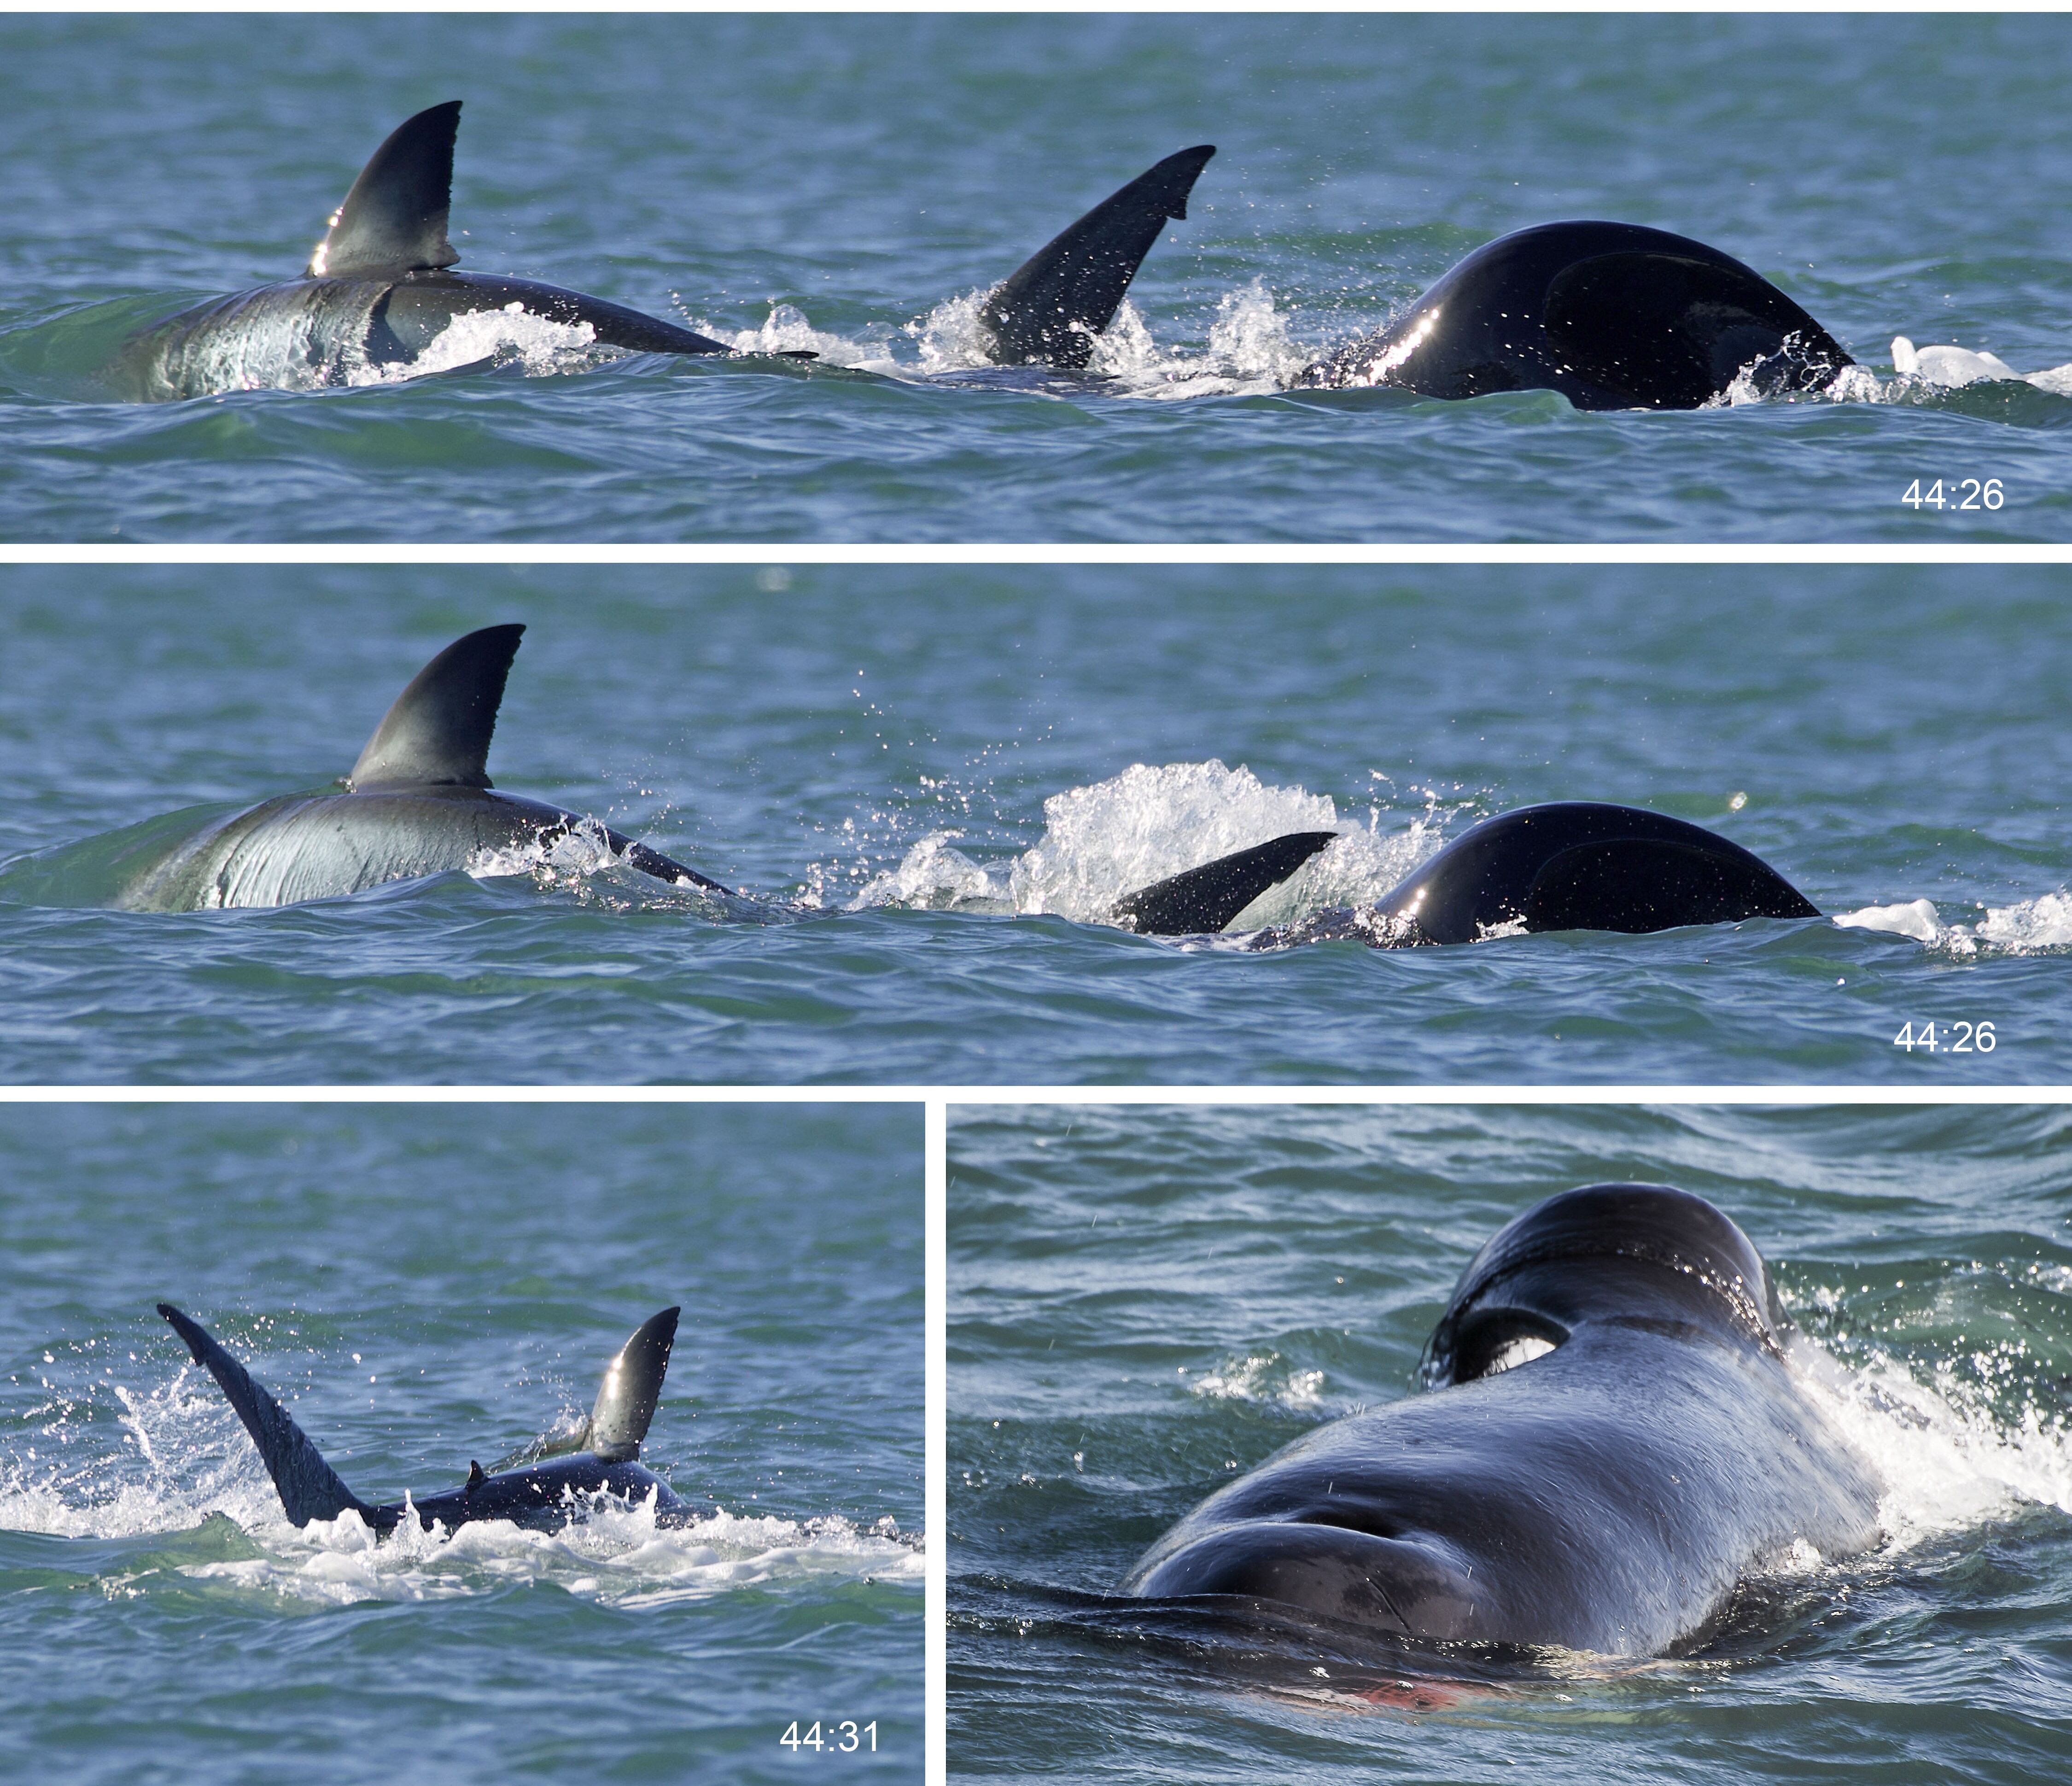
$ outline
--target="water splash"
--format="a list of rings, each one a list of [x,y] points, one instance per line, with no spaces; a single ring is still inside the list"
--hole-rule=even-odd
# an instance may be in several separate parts
[[[1371,906],[1438,846],[1439,823],[1429,809],[1400,833],[1379,834],[1378,809],[1366,827],[1342,820],[1331,796],[1263,784],[1249,768],[1209,762],[1133,767],[1112,779],[1049,796],[1044,803],[1045,832],[1034,847],[990,869],[955,847],[960,832],[933,829],[910,847],[896,868],[874,875],[849,903],[850,910],[888,905],[1059,915],[1082,923],[1112,923],[1115,903],[1124,895],[1194,867],[1295,831],[1337,831],[1338,840],[1241,912],[1229,927],[1233,934],[1293,923],[1323,911]]]
[[[1959,960],[1996,956],[2025,956],[2072,949],[2072,895],[2063,890],[2003,907],[1984,907],[1984,916],[1973,922],[1944,921],[1933,903],[1925,898],[1904,903],[1865,907],[1832,917],[1836,925],[1910,937],[1939,953]]]
[[[454,316],[413,360],[405,364],[377,364],[368,362],[358,344],[349,350],[334,377],[323,376],[329,368],[319,368],[317,381],[362,387],[399,383],[464,368],[488,364],[519,369],[528,377],[561,376],[590,369],[603,360],[620,357],[616,351],[598,348],[594,327],[587,322],[565,324],[530,314],[516,302],[495,311],[465,313]]]

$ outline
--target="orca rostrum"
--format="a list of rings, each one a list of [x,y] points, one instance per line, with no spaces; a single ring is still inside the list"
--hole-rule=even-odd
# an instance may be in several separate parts
[[[1389,1642],[1654,1656],[1704,1641],[1745,1582],[1860,1554],[1880,1541],[1880,1480],[1786,1361],[1783,1319],[1762,1257],[1736,1224],[1705,1200],[1666,1185],[1605,1183],[1557,1194],[1508,1223],[1470,1261],[1426,1347],[1423,1393],[1322,1425],[1211,1495],[1145,1553],[1122,1585],[1125,1594],[1215,1606],[1232,1618],[1284,1620],[1288,1610]]]
[[[1305,920],[1305,933],[1346,935],[1385,946],[1470,943],[1497,935],[1589,929],[1640,934],[1692,925],[1820,916],[1819,909],[1759,858],[1722,836],[1688,821],[1634,807],[1599,802],[1553,802],[1522,808],[1482,821],[1437,851],[1369,908]],[[1249,903],[1333,842],[1332,833],[1297,833],[1227,856],[1124,897],[1114,907],[1115,920],[1147,935],[1207,934],[1222,929]]]
[[[514,311],[554,324],[588,326],[592,343],[635,352],[698,356],[730,353],[728,344],[611,301],[532,280],[455,270],[459,257],[447,237],[454,152],[462,101],[432,106],[405,121],[380,146],[354,183],[302,277],[208,301],[143,331],[121,350],[113,370],[119,389],[146,400],[170,400],[239,389],[348,384],[365,370],[409,367],[461,316]]]
[[[278,1401],[198,1323],[168,1303],[156,1307],[224,1392],[259,1451],[290,1523],[299,1528],[354,1511],[378,1536],[390,1533],[411,1513],[426,1530],[480,1520],[505,1520],[532,1529],[557,1530],[581,1516],[598,1496],[652,1507],[658,1525],[681,1525],[696,1517],[695,1511],[638,1459],[660,1395],[680,1311],[673,1306],[652,1317],[633,1334],[607,1366],[590,1417],[573,1430],[545,1434],[488,1469],[473,1461],[462,1487],[372,1505],[348,1488]]]
[[[726,894],[719,883],[580,813],[495,788],[486,772],[487,759],[508,673],[525,627],[511,623],[478,630],[452,643],[430,661],[395,700],[343,781],[323,790],[280,796],[210,824],[179,841],[133,874],[113,903],[124,910],[175,911],[280,906],[357,893],[394,881],[471,869],[495,853],[547,846],[580,830],[594,837],[619,863],[668,884]]]
[[[1792,298],[1744,263],[1701,242],[1655,228],[1612,222],[1578,220],[1531,226],[1490,241],[1457,263],[1386,329],[1313,362],[1295,381],[1309,387],[1387,386],[1441,399],[1465,399],[1507,390],[1552,389],[1582,409],[1690,409],[1722,398],[1739,380],[1763,396],[1823,389],[1854,360],[1827,331]]]

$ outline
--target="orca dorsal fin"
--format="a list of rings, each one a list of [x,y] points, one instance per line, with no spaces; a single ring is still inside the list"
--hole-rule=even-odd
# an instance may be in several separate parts
[[[659,1400],[680,1311],[673,1306],[650,1318],[630,1338],[607,1367],[586,1428],[587,1449],[605,1462],[629,1461],[637,1457]]]
[[[487,788],[492,785],[486,772],[487,758],[510,667],[524,630],[523,623],[508,623],[477,630],[452,643],[427,664],[397,698],[372,735],[346,780],[356,792],[384,787],[438,784]]]
[[[435,270],[455,265],[460,257],[446,239],[454,152],[462,102],[455,100],[430,107],[403,122],[383,142],[359,175],[306,270],[309,277],[335,277],[371,272]]]
[[[987,299],[980,319],[993,335],[995,364],[1045,363],[1068,369],[1084,368],[1092,358],[1092,340],[1112,320],[1135,273],[1169,220],[1185,220],[1188,195],[1215,148],[1206,144],[1178,152],[1161,160],[1074,223],[1026,261]]]
[[[1319,831],[1289,834],[1219,858],[1125,895],[1112,907],[1116,919],[1141,934],[1165,936],[1204,935],[1220,931],[1261,894],[1292,875],[1298,868],[1337,839],[1339,833]]]
[[[314,1520],[331,1521],[348,1508],[357,1511],[372,1524],[379,1524],[378,1516],[347,1488],[280,1404],[199,1323],[170,1304],[160,1302],[157,1311],[175,1328],[195,1360],[215,1378],[257,1446],[291,1523],[300,1529]]]

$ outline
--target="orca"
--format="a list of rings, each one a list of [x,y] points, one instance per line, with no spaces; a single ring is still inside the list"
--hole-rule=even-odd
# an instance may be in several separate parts
[[[138,333],[118,352],[111,375],[119,390],[146,401],[168,401],[238,389],[344,385],[364,369],[412,365],[458,316],[513,311],[562,325],[587,325],[596,343],[636,352],[693,356],[729,354],[727,344],[615,302],[528,279],[454,270],[459,257],[447,237],[454,153],[462,101],[435,105],[405,121],[382,142],[356,180],[302,277],[203,302]]]
[[[1487,243],[1457,263],[1388,328],[1313,362],[1294,381],[1312,389],[1384,386],[1449,400],[1507,391],[1548,389],[1581,409],[1692,409],[1721,397],[1741,377],[1766,396],[1822,389],[1854,360],[1811,315],[1751,268],[1704,243],[1655,228],[1611,222],[1579,220],[1531,226]]]
[[[1740,1228],[1704,1199],[1665,1185],[1601,1183],[1553,1195],[1505,1225],[1470,1261],[1425,1349],[1423,1394],[1326,1423],[1211,1495],[1147,1550],[1121,1584],[1126,1595],[1204,1601],[1237,1618],[1271,1619],[1287,1609],[1397,1645],[1468,1644],[1646,1656],[1692,1647],[1717,1626],[1739,1584],[1785,1564],[1848,1558],[1878,1543],[1880,1479],[1801,1387],[1781,1350],[1785,1326],[1764,1261]]]
[[[603,1496],[652,1506],[658,1525],[686,1525],[697,1516],[664,1482],[637,1460],[656,1405],[680,1311],[674,1306],[652,1316],[636,1331],[606,1367],[592,1412],[574,1430],[545,1434],[487,1470],[472,1460],[462,1487],[388,1504],[369,1504],[347,1488],[275,1397],[198,1323],[169,1303],[156,1307],[222,1389],[257,1446],[291,1524],[298,1528],[355,1511],[380,1537],[388,1536],[413,1513],[427,1532],[436,1525],[451,1529],[473,1520],[506,1520],[530,1529],[557,1531],[581,1513],[582,1498]]]
[[[1264,935],[1274,943],[1346,935],[1387,947],[1472,943],[1496,933],[1598,929],[1637,935],[1688,925],[1739,922],[1753,917],[1818,918],[1819,910],[1762,859],[1725,837],[1690,822],[1630,806],[1593,802],[1554,802],[1528,806],[1483,821],[1433,854],[1371,908],[1320,916]],[[1117,921],[1149,935],[1195,935],[1221,929],[1249,903],[1333,841],[1332,833],[1298,833],[1235,854],[1124,898],[1116,907]]]
[[[1112,319],[1135,274],[1169,220],[1185,220],[1189,194],[1215,148],[1204,144],[1170,154],[1113,194],[1046,244],[989,294],[980,313],[993,364],[1042,364],[1063,370],[1083,370],[1091,362],[1095,341]]]
[[[356,893],[389,882],[467,869],[484,853],[548,844],[582,827],[594,831],[619,862],[663,882],[726,895],[728,888],[681,863],[568,809],[495,790],[486,772],[487,756],[510,667],[525,628],[515,623],[475,631],[447,646],[419,673],[389,708],[342,785],[272,798],[184,837],[134,874],[113,903],[121,910],[176,911],[278,906]]]

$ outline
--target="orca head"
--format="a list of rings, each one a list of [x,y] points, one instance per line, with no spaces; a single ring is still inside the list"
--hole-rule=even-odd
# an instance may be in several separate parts
[[[1426,1387],[1437,1389],[1492,1377],[1558,1348],[1585,1323],[1622,1319],[1695,1327],[1723,1340],[1777,1353],[1784,1319],[1766,1265],[1753,1243],[1733,1220],[1702,1197],[1666,1185],[1619,1183],[1588,1185],[1548,1198],[1507,1224],[1470,1260],[1426,1347],[1420,1375]]]

